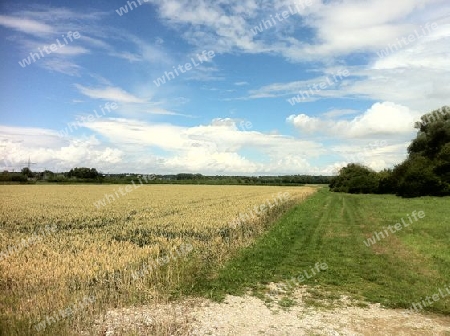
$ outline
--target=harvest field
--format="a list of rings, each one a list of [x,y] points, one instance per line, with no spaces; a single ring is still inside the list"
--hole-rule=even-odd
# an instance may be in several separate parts
[[[200,274],[229,259],[234,252],[255,240],[283,211],[300,202],[317,189],[308,187],[222,186],[144,185],[99,207],[97,202],[109,194],[117,192],[118,186],[62,185],[4,186],[0,187],[0,331],[6,334],[65,334],[69,329],[75,333],[108,308],[135,305],[162,300],[179,292],[180,285],[189,283]]]

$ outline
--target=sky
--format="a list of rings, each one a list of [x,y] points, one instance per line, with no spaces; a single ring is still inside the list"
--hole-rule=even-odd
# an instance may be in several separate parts
[[[395,166],[406,157],[408,144],[418,134],[413,124],[424,114],[450,103],[450,3],[446,0],[299,0],[295,1],[225,0],[153,0],[43,1],[3,0],[0,7],[0,170],[18,171],[29,164],[32,171],[50,170],[60,172],[76,167],[93,167],[104,173],[198,173],[210,175],[273,175],[296,174],[332,175],[349,162],[359,162],[377,171]]]

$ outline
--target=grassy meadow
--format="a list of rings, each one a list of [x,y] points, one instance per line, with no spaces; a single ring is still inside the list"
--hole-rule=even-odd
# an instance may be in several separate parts
[[[450,198],[426,197],[411,199],[404,199],[390,195],[355,195],[331,192],[322,189],[302,203],[294,207],[251,246],[240,251],[238,255],[224,265],[211,281],[198,283],[194,291],[216,299],[221,299],[226,294],[242,294],[250,287],[258,294],[266,294],[268,282],[292,283],[294,277],[298,286],[305,285],[311,286],[311,294],[319,300],[328,294],[330,299],[339,294],[350,294],[354,299],[379,303],[390,308],[411,308],[412,304],[421,302],[434,294],[439,296],[438,300],[425,301],[422,312],[434,312],[450,315]],[[415,211],[423,211],[426,216],[399,230],[377,240],[375,244],[368,246],[363,242],[368,238],[403,219],[408,224],[408,217]],[[311,269],[318,263],[325,263],[328,267],[311,277]],[[303,276],[299,281],[299,275],[304,275],[306,271],[310,277]],[[446,295],[441,297],[439,290]]]

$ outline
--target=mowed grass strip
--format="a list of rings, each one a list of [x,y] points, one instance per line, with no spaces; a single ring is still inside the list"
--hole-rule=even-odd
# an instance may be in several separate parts
[[[318,262],[327,264],[329,268],[300,283],[318,287],[338,293],[349,293],[356,298],[362,298],[371,302],[378,302],[387,307],[398,308],[408,308],[450,286],[450,226],[448,222],[450,215],[449,198],[428,197],[416,199],[404,199],[389,195],[354,195],[335,193],[322,189],[302,203],[294,207],[265,234],[251,246],[243,250],[208,279],[202,279],[192,286],[194,291],[215,299],[223,298],[225,294],[242,294],[249,288],[257,290],[269,282],[285,282],[306,272],[311,276],[311,269]],[[414,211],[425,211],[425,218],[420,219],[409,226],[378,241],[369,247],[363,243],[367,238],[389,226],[399,222]],[[450,293],[429,306],[424,310],[450,314]]]

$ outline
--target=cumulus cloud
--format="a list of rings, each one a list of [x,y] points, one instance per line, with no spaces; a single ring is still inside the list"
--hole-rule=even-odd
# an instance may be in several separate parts
[[[392,128],[390,122],[397,118],[406,118],[411,115],[406,108],[389,103],[375,105],[360,116],[351,120],[320,120],[316,118],[300,116],[292,116],[287,119],[302,132],[307,129],[311,135],[302,134],[298,137],[275,134],[268,134],[252,130],[243,130],[239,128],[239,120],[230,118],[215,118],[208,124],[189,127],[184,127],[163,123],[149,123],[138,120],[119,118],[104,118],[82,123],[83,127],[91,131],[94,135],[87,137],[78,137],[60,138],[55,130],[28,128],[0,127],[2,156],[8,160],[0,163],[4,169],[21,168],[29,157],[40,166],[36,169],[67,170],[73,167],[83,165],[91,166],[106,172],[117,172],[130,171],[130,161],[134,171],[144,173],[159,173],[198,172],[206,174],[308,174],[327,174],[349,162],[361,162],[375,169],[380,169],[391,166],[404,156],[407,143],[396,138],[380,143],[375,143],[363,137],[369,135],[374,137],[395,132],[406,132],[406,129]],[[336,129],[328,135],[333,139],[333,145],[324,146],[325,139],[319,134],[324,133],[324,126],[327,130]],[[336,164],[320,164],[322,157],[328,157],[327,161],[334,160]],[[355,142],[358,137],[362,138]]]
[[[0,126],[0,137],[1,147],[0,168],[17,171],[26,166],[28,158],[36,164],[32,168],[39,171],[46,169],[52,169],[58,171],[66,171],[76,166],[81,166],[96,167],[100,169],[110,167],[122,161],[124,155],[119,149],[104,145],[94,136],[75,138],[61,138],[56,131],[41,128],[23,127]]]
[[[414,132],[414,123],[420,117],[420,113],[412,111],[407,107],[390,102],[375,103],[372,107],[362,114],[350,120],[343,120],[323,119],[316,117],[310,117],[306,114],[292,115],[287,118],[287,121],[300,131],[309,134],[318,132],[341,138],[372,138],[382,136],[391,136],[408,135]]]
[[[20,163],[24,163],[28,157],[49,169],[65,170],[81,164],[120,171],[127,168],[127,162],[133,162],[138,171],[153,172],[175,172],[184,171],[208,173],[241,174],[281,174],[308,173],[327,174],[350,162],[360,162],[378,170],[392,165],[405,155],[407,142],[398,140],[398,138],[411,136],[413,124],[416,114],[405,107],[387,102],[375,104],[365,112],[351,120],[310,117],[304,114],[290,116],[287,120],[300,131],[300,138],[238,129],[238,120],[230,118],[217,118],[212,120],[210,124],[190,127],[183,127],[160,123],[148,123],[137,120],[118,118],[106,118],[83,123],[83,127],[91,130],[95,135],[85,138],[60,139],[55,131],[44,129],[2,127],[4,156],[16,166]],[[336,158],[336,163],[326,166],[315,166],[310,163],[323,155]],[[320,134],[325,134],[331,138],[342,139],[328,149],[319,141],[311,140],[321,138]],[[369,142],[369,138],[381,138],[390,140],[380,143]],[[100,137],[106,141],[99,142]],[[363,140],[355,142],[354,138]],[[406,126],[409,122],[411,127]]]
[[[340,169],[350,163],[360,163],[377,171],[387,168],[391,168],[406,158],[408,145],[418,131],[414,127],[414,122],[419,118],[421,114],[401,105],[390,102],[374,103],[368,110],[353,116],[358,111],[350,110],[333,110],[318,117],[301,114],[290,116],[285,120],[297,129],[300,138],[316,139],[327,144],[327,161],[332,163],[321,167],[320,171],[325,174],[337,174]]]

